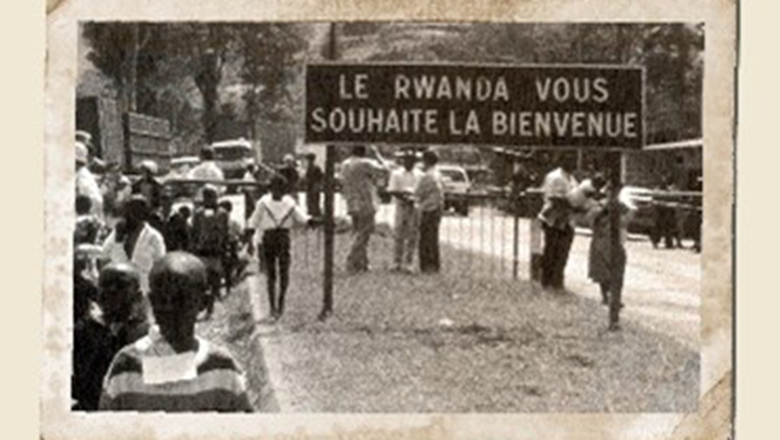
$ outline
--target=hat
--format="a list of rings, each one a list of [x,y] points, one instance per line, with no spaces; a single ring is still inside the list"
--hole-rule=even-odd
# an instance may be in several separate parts
[[[76,142],[76,146],[75,157],[76,163],[87,164],[89,156],[89,152],[88,148],[84,143],[80,142]]]
[[[205,199],[208,194],[209,197],[218,198],[218,192],[217,187],[211,184],[207,184],[203,186],[202,190],[202,194]]]
[[[142,171],[146,171],[154,175],[157,174],[158,168],[156,163],[152,161],[148,160],[145,160],[140,163],[139,168]]]
[[[81,142],[87,144],[91,144],[92,140],[92,136],[89,132],[82,130],[77,130],[75,133],[75,139],[77,142]]]

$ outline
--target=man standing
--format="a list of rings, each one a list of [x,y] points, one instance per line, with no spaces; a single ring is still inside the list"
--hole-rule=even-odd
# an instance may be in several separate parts
[[[156,176],[158,169],[156,163],[148,160],[143,160],[139,167],[141,174],[141,178],[132,185],[132,192],[135,194],[141,194],[147,200],[152,211],[158,210],[162,204],[162,184],[157,180]]]
[[[352,148],[351,156],[342,164],[343,194],[346,200],[348,212],[352,220],[353,236],[353,242],[347,260],[347,271],[352,274],[369,271],[368,248],[370,237],[375,228],[375,221],[376,205],[375,198],[376,180],[388,170],[385,162],[374,147],[372,148],[378,160],[367,159],[365,146],[359,145]]]
[[[140,276],[134,267],[126,262],[107,265],[99,275],[99,292],[96,299],[97,307],[89,306],[87,315],[75,325],[73,342],[73,373],[71,377],[71,388],[72,398],[76,401],[73,410],[97,410],[102,386],[102,382],[114,356],[122,348],[146,335],[149,329],[148,314],[145,301],[140,288]]]
[[[286,154],[283,159],[283,163],[277,172],[285,179],[286,185],[284,191],[284,193],[292,196],[297,202],[297,191],[299,180],[299,176],[296,164],[296,161],[294,156],[290,154]]]
[[[202,189],[203,201],[202,206],[198,207],[193,215],[192,226],[192,239],[191,244],[193,253],[202,260],[207,270],[207,279],[209,287],[206,298],[206,319],[210,318],[213,313],[215,301],[221,297],[220,292],[221,281],[224,271],[222,262],[228,250],[229,230],[229,214],[219,207],[217,189],[211,185],[207,185]]]
[[[201,149],[201,163],[190,171],[189,176],[190,179],[211,180],[224,180],[224,174],[215,161],[215,153],[213,148],[209,146],[206,146]]]
[[[103,196],[99,186],[97,180],[88,167],[89,161],[89,152],[88,148],[84,143],[76,142],[75,150],[76,176],[76,196],[85,196],[89,198],[91,202],[91,209],[90,213],[102,218],[103,214]]]
[[[305,156],[306,162],[306,171],[304,177],[304,184],[306,195],[307,213],[312,216],[317,217],[322,216],[320,203],[322,188],[324,177],[323,171],[316,165],[316,155],[313,153],[309,153]]]
[[[423,155],[423,173],[415,190],[415,197],[418,202],[418,208],[420,212],[419,241],[419,257],[420,269],[422,273],[435,273],[440,271],[439,227],[443,211],[444,203],[443,189],[440,176],[436,166],[439,157],[432,151],[425,151]]]
[[[162,234],[147,223],[150,216],[148,202],[142,195],[133,195],[124,206],[123,218],[103,243],[102,256],[103,260],[114,263],[132,263],[139,271],[142,292],[146,295],[149,291],[148,276],[154,263],[167,252]]]
[[[542,223],[544,235],[544,246],[542,258],[542,287],[563,291],[564,287],[564,273],[574,236],[574,229],[571,223],[572,208],[568,196],[577,186],[577,180],[571,175],[572,167],[569,162],[564,160],[560,167],[548,173],[543,182],[544,204],[538,218]]]
[[[395,239],[393,271],[411,271],[418,236],[418,217],[414,204],[414,191],[422,174],[415,166],[415,158],[414,151],[408,150],[401,157],[402,167],[395,170],[391,173],[388,186],[388,193],[395,198]]]

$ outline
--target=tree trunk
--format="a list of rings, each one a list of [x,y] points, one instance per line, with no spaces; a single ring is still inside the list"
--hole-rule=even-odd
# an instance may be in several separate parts
[[[134,112],[137,110],[136,88],[137,86],[137,70],[139,43],[139,28],[137,23],[129,24],[130,28],[130,38],[131,40],[123,61],[123,65],[121,81],[120,109],[121,113]]]
[[[206,143],[213,143],[215,136],[216,123],[218,114],[218,87],[221,75],[220,74],[219,57],[214,52],[208,52],[202,57],[201,72],[195,79],[203,99],[203,110],[202,121]]]

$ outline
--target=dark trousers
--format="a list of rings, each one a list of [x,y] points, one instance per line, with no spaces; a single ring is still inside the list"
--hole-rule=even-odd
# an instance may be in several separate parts
[[[543,287],[551,287],[560,289],[564,288],[564,274],[574,236],[574,231],[572,227],[568,225],[562,229],[543,225],[544,239],[544,246],[542,258],[542,278],[541,282]]]
[[[289,284],[289,273],[291,261],[290,246],[290,235],[288,229],[272,229],[264,231],[263,238],[263,256],[265,267],[268,294],[271,314],[275,316],[283,313],[285,293]],[[275,290],[277,275],[279,276],[279,293],[277,297]]]
[[[681,241],[678,231],[676,212],[674,208],[661,205],[657,205],[655,212],[655,224],[651,239],[652,244],[656,247],[662,242],[666,248],[672,248]]]
[[[368,247],[371,236],[375,229],[375,212],[363,212],[361,213],[350,213],[353,225],[353,239],[350,252],[347,258],[347,270],[351,273],[363,272],[369,269]]]
[[[306,193],[306,199],[307,211],[310,216],[317,217],[322,217],[321,204],[321,195],[319,191],[310,191]]]
[[[419,245],[418,243],[420,270],[425,273],[430,272],[438,272],[440,269],[439,229],[442,214],[441,210],[435,210],[431,211],[424,211],[420,213],[419,236]]]

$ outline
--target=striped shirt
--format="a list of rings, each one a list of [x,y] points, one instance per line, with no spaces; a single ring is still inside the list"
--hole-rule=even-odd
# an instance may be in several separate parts
[[[215,346],[199,338],[199,346],[196,353],[190,352],[193,358],[192,365],[192,374],[187,377],[163,381],[152,377],[152,371],[144,371],[150,360],[159,360],[166,355],[157,354],[166,351],[170,354],[170,347],[153,331],[151,334],[124,348],[116,355],[104,380],[100,409],[110,411],[127,411],[204,412],[208,411],[223,412],[253,412],[247,395],[245,377],[230,354],[225,350]]]

